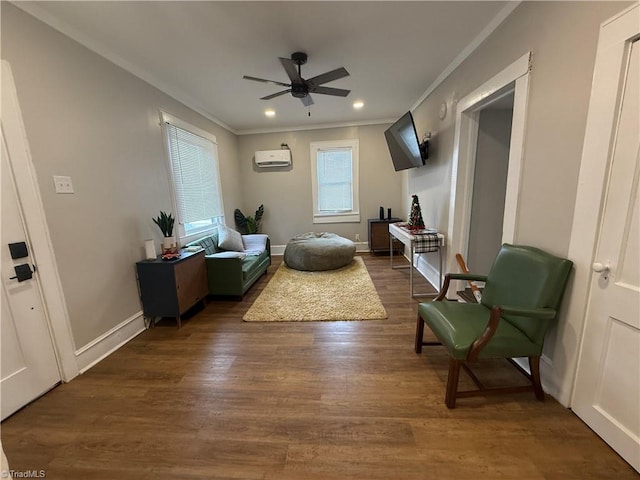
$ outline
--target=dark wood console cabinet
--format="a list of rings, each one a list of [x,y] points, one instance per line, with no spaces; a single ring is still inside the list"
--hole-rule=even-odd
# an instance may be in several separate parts
[[[152,318],[151,325],[153,325],[154,317],[175,317],[179,328],[181,327],[181,316],[198,302],[205,301],[208,293],[207,276],[204,251],[194,253],[182,251],[179,259],[166,261],[160,259],[139,261],[136,265],[141,298],[143,306],[144,315]]]
[[[368,219],[368,225],[369,245],[371,253],[389,253],[390,247],[389,224],[394,223],[401,222],[401,218],[391,218],[389,219]],[[394,251],[402,251],[404,245],[399,241],[394,241]]]

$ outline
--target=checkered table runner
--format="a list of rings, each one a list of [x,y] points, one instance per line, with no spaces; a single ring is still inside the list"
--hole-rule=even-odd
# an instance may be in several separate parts
[[[425,233],[421,234],[414,234],[414,253],[421,253],[438,252],[440,245],[440,241],[438,237],[437,233]]]

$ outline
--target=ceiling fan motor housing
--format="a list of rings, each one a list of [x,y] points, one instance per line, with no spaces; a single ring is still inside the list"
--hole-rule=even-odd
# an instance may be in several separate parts
[[[308,95],[308,88],[306,84],[294,83],[292,83],[291,88],[291,92],[292,96],[298,98],[302,98]]]
[[[307,54],[303,52],[295,52],[291,55],[291,59],[297,66],[303,65],[307,63]]]

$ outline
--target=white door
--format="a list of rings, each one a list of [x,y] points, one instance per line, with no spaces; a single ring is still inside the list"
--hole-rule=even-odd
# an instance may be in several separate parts
[[[47,391],[60,382],[60,375],[42,299],[37,272],[33,273],[31,279],[19,281],[15,267],[33,270],[33,266],[36,262],[24,227],[24,223],[11,169],[3,130],[1,139],[2,159],[0,175],[2,192],[1,197],[1,295],[0,299],[1,329],[1,364],[0,407],[2,420]],[[27,256],[13,259],[8,244],[19,244],[23,241]],[[21,256],[25,252],[16,252],[13,256]]]
[[[621,87],[621,103],[615,135],[611,138],[611,163],[594,263],[581,353],[576,378],[573,409],[580,417],[638,471],[640,471],[640,255],[639,227],[640,211],[638,192],[640,169],[640,46],[637,40],[631,47]]]

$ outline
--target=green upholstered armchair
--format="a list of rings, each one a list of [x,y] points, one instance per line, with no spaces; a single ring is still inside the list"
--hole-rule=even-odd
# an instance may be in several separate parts
[[[456,398],[493,393],[510,393],[525,390],[534,392],[537,399],[543,401],[545,396],[540,382],[539,363],[546,331],[555,319],[573,263],[533,247],[504,244],[487,276],[468,274],[447,274],[440,294],[434,301],[420,304],[418,310],[415,343],[415,352],[421,353],[423,345],[443,345],[450,357],[445,402],[448,408],[455,408]],[[531,382],[530,386],[486,389],[470,370],[467,363],[486,358],[508,358]],[[445,297],[451,280],[473,280],[486,282],[482,295],[481,303],[463,303],[447,301]],[[467,371],[480,390],[458,392],[458,380],[461,365]],[[522,370],[511,358],[528,357],[531,374]],[[425,323],[437,337],[438,342],[424,342],[423,337]]]

